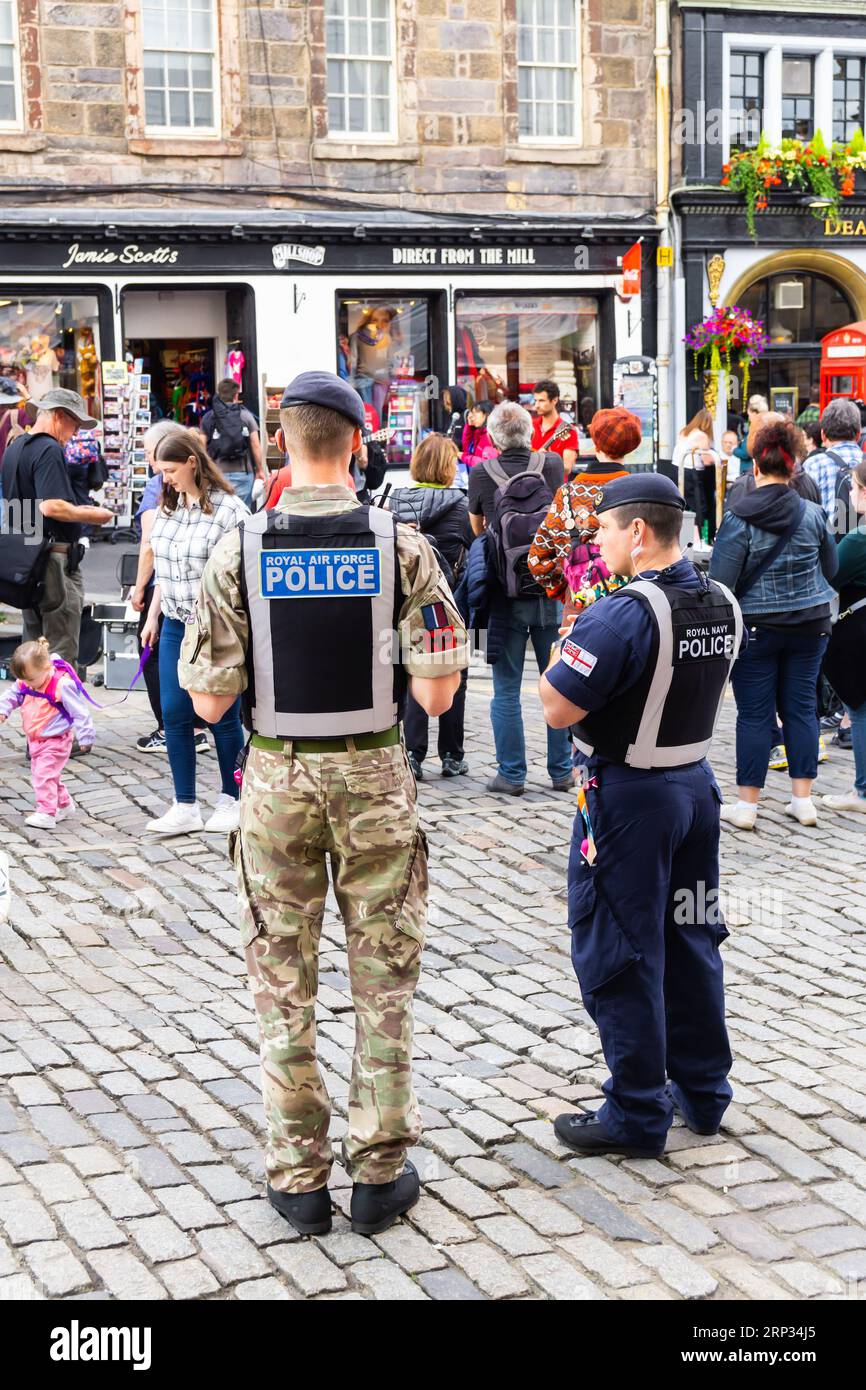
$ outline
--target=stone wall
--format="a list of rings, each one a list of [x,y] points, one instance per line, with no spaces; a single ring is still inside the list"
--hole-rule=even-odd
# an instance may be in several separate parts
[[[127,4],[19,0],[27,131],[21,134],[0,133],[6,187],[50,183],[81,186],[81,201],[130,203],[175,200],[176,194],[219,188],[234,206],[280,201],[271,190],[354,193],[369,203],[493,213],[522,210],[603,214],[652,208],[654,183],[653,0],[586,0],[582,8],[583,133],[579,146],[534,152],[517,145],[516,0],[397,0],[400,145],[372,150],[328,141],[324,80],[324,4],[317,0],[262,0],[262,7],[239,0],[219,0],[222,30],[223,126],[221,138],[209,141],[146,139],[140,128],[136,0]]]

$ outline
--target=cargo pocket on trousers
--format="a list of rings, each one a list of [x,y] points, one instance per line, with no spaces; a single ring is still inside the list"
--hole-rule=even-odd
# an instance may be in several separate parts
[[[237,875],[240,939],[244,950],[260,936],[270,939],[274,959],[273,970],[282,984],[294,980],[293,992],[299,1001],[308,1001],[316,996],[318,981],[318,952],[315,930],[319,920],[288,903],[253,890],[244,856],[242,834],[238,829],[229,834],[229,844]]]
[[[406,869],[392,903],[385,910],[391,930],[389,934],[388,949],[394,964],[404,969],[411,969],[417,965],[426,940],[427,902],[429,881],[428,874],[428,849],[426,835],[418,828],[409,851]]]
[[[347,802],[347,837],[352,850],[358,853],[386,850],[392,847],[413,847],[416,833],[416,795],[413,778],[402,748],[360,752],[356,764],[343,770]]]
[[[569,920],[572,960],[582,992],[588,994],[597,992],[641,958],[624,932],[597,888],[596,874],[588,868],[571,880],[568,887]]]

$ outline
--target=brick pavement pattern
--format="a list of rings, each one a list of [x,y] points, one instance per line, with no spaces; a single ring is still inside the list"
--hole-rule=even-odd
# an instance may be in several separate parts
[[[262,1126],[255,1019],[238,942],[233,876],[222,838],[199,835],[145,845],[143,822],[159,810],[169,784],[164,756],[138,754],[133,740],[151,724],[140,696],[100,717],[98,748],[70,765],[70,787],[83,812],[50,835],[23,827],[32,800],[21,735],[8,725],[0,733],[0,828],[12,865],[13,903],[0,937],[0,1298],[481,1299],[819,1299],[855,1296],[866,1275],[866,899],[854,871],[862,856],[863,822],[853,815],[822,815],[818,829],[804,829],[783,818],[788,778],[772,772],[756,835],[723,831],[723,879],[731,937],[725,947],[735,1098],[718,1137],[700,1138],[676,1123],[661,1161],[577,1157],[557,1144],[551,1120],[562,1108],[597,1106],[606,1070],[570,964],[564,886],[573,798],[550,791],[544,771],[542,723],[532,680],[525,683],[531,770],[525,799],[493,798],[482,790],[491,766],[488,670],[472,670],[468,702],[470,777],[442,782],[434,760],[420,789],[422,820],[432,841],[430,929],[417,1000],[415,1071],[425,1135],[412,1155],[423,1180],[423,1197],[408,1218],[372,1241],[351,1233],[346,1216],[351,1188],[339,1165],[333,1170],[334,1228],[329,1236],[304,1241],[263,1201]],[[342,929],[330,904],[322,939],[318,1049],[334,1107],[333,1138],[343,1132],[354,1034]],[[713,760],[724,791],[732,793],[733,704],[727,701]],[[851,753],[833,749],[817,791],[840,790],[852,781]],[[217,794],[214,756],[200,760],[203,793]]]

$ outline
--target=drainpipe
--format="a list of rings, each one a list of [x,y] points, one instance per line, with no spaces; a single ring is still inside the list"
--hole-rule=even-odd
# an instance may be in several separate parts
[[[656,177],[656,218],[660,228],[659,247],[673,247],[670,200],[671,114],[671,72],[670,7],[669,0],[655,0],[655,44],[654,49],[655,75]],[[661,269],[657,277],[657,353],[659,420],[659,458],[671,459],[673,444],[672,395],[673,381],[671,367],[673,320],[673,283],[677,267]]]

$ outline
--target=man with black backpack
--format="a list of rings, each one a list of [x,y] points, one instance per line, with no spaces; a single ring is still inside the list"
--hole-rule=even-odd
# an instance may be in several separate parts
[[[253,488],[256,478],[267,481],[267,470],[263,465],[259,428],[256,418],[239,401],[240,388],[232,378],[225,378],[218,383],[210,410],[202,418],[201,427],[207,439],[209,455],[218,466],[241,500],[251,507]]]
[[[477,535],[486,530],[494,605],[500,610],[504,632],[502,648],[492,666],[494,694],[490,709],[498,767],[497,775],[487,784],[487,790],[516,796],[524,793],[527,766],[520,694],[527,642],[531,641],[540,672],[547,666],[552,645],[558,638],[561,607],[537,585],[528,567],[529,550],[539,527],[547,515],[554,496],[565,480],[563,461],[556,453],[534,453],[531,448],[533,424],[530,414],[515,402],[502,402],[490,414],[486,429],[500,456],[477,463],[470,473],[468,502],[471,525]],[[572,789],[572,763],[567,731],[547,728],[547,768],[554,790]]]
[[[860,410],[853,400],[839,397],[833,400],[825,407],[820,419],[823,447],[809,455],[804,464],[804,470],[817,484],[821,494],[821,504],[837,536],[847,534],[851,470],[864,458],[860,443]],[[856,515],[853,524],[857,524]]]

